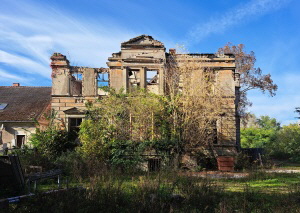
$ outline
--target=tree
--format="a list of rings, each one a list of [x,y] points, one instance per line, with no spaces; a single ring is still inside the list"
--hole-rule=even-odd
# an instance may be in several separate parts
[[[256,118],[255,114],[251,113],[248,113],[246,117],[244,116],[245,117],[241,117],[241,122],[240,120],[241,126],[241,128],[259,127],[257,123],[257,116]]]
[[[259,116],[261,117],[257,119],[257,124],[258,124],[260,128],[267,129],[271,129],[278,130],[282,127],[280,127],[280,122],[279,122],[274,118],[272,118],[268,116]]]
[[[265,148],[269,149],[272,143],[273,144],[275,140],[276,141],[278,131],[281,129],[280,124],[275,118],[271,118],[268,116],[260,116],[252,125],[247,128],[245,128],[241,129],[241,144],[243,148]],[[255,118],[254,114],[251,116]]]
[[[86,120],[83,121],[80,127],[79,137],[82,144],[80,148],[81,153],[86,157],[96,159],[103,162],[108,166],[110,165],[120,167],[136,166],[140,156],[144,151],[154,150],[158,152],[163,149],[171,152],[173,148],[170,138],[168,119],[167,113],[165,108],[164,97],[152,94],[142,89],[137,89],[129,93],[123,93],[123,91],[116,92],[114,89],[109,88],[106,90],[109,94],[93,106],[89,106],[89,114]],[[165,145],[160,146],[161,142]]]
[[[157,152],[165,152],[176,155],[184,150],[191,150],[202,151],[204,146],[211,145],[214,141],[217,135],[216,130],[217,121],[224,110],[228,100],[223,98],[222,91],[216,83],[216,72],[201,63],[194,62],[192,63],[185,59],[184,63],[178,64],[175,60],[166,71],[167,96],[161,96],[150,93],[143,89],[137,89],[128,93],[118,92],[113,89],[108,89],[109,95],[101,100],[94,106],[89,109],[89,118],[82,122],[80,129],[79,136],[82,143],[81,151],[84,155],[89,157],[93,156],[109,164],[125,162],[124,157],[153,150]]]
[[[295,161],[299,162],[300,160],[300,129],[298,125],[296,124],[289,124],[291,125],[283,126],[282,128],[278,133],[275,141],[269,146],[270,152],[270,153],[273,157],[289,159],[293,161]]]
[[[295,110],[296,113],[300,114],[300,107],[296,107]],[[300,119],[300,117],[295,117],[299,119]]]
[[[196,154],[206,154],[211,156],[212,153],[208,152],[208,148],[212,148],[212,144],[216,141],[217,135],[217,124],[223,114],[228,106],[228,102],[224,96],[223,88],[217,83],[217,73],[214,69],[210,68],[208,64],[204,62],[194,61],[189,59],[190,56],[178,54],[179,55],[169,55],[165,81],[166,81],[167,95],[170,112],[170,119],[173,124],[173,137],[180,141],[181,147],[183,151]],[[220,133],[217,137],[221,140],[222,135]],[[223,131],[227,128],[224,124]]]
[[[270,144],[271,143],[275,141],[277,131],[273,130],[275,129],[268,129],[251,127],[250,128],[246,128],[241,130],[241,142],[242,148],[269,148]]]
[[[246,116],[246,108],[253,104],[248,100],[247,95],[247,91],[254,89],[260,89],[263,93],[267,92],[270,96],[274,96],[276,91],[277,91],[278,87],[273,81],[270,74],[263,74],[261,68],[255,68],[256,57],[253,51],[249,53],[246,52],[243,44],[235,45],[228,43],[224,47],[219,49],[218,52],[220,54],[234,54],[236,58],[236,72],[240,73],[241,85],[240,93],[239,112],[241,117]]]

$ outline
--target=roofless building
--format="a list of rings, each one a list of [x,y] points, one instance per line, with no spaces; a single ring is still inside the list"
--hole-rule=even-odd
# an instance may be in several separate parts
[[[123,88],[126,93],[137,87],[146,89],[156,94],[163,95],[167,94],[166,75],[168,71],[167,66],[168,63],[201,63],[212,70],[217,73],[218,82],[223,88],[224,96],[227,100],[226,113],[220,116],[222,123],[218,122],[217,129],[218,135],[222,135],[213,146],[218,156],[234,156],[240,144],[239,133],[240,135],[239,117],[237,111],[237,106],[239,95],[239,73],[235,73],[235,55],[227,54],[220,55],[216,54],[177,54],[175,49],[170,49],[168,53],[163,43],[154,39],[148,35],[142,35],[121,43],[121,50],[109,57],[107,62],[108,68],[95,68],[71,66],[66,56],[59,53],[54,53],[51,58],[52,76],[52,101],[51,106],[57,113],[57,122],[69,130],[77,129],[85,115],[86,111],[85,102],[90,101],[94,102],[103,95],[107,95],[98,87],[106,85],[117,90]]]

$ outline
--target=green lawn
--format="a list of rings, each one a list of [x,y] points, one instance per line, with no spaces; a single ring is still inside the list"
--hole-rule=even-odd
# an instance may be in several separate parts
[[[287,174],[281,173],[252,173],[247,177],[235,179],[219,179],[213,181],[218,185],[223,186],[226,191],[238,192],[242,192],[246,189],[254,190],[258,192],[267,193],[286,193],[294,191],[295,187],[299,187],[300,181],[300,173],[291,173]]]

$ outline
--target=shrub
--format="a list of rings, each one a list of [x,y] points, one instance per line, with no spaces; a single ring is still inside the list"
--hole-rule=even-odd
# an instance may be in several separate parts
[[[78,152],[74,151],[68,151],[63,153],[58,157],[56,158],[55,163],[60,169],[62,169],[65,174],[70,177],[75,179],[76,180],[80,180],[87,177],[88,173],[88,164]]]
[[[43,155],[51,160],[53,160],[60,156],[62,153],[67,151],[74,150],[77,144],[74,141],[74,140],[68,132],[64,130],[60,130],[54,127],[49,126],[46,130],[41,130],[38,128],[36,129],[36,133],[31,135],[30,141],[33,146],[38,149],[39,152]]]

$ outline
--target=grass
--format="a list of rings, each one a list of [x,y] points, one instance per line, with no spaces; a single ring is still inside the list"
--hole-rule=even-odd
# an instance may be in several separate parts
[[[267,193],[286,193],[290,192],[290,188],[300,183],[300,174],[296,173],[287,173],[289,174],[281,173],[265,173],[259,172],[261,173],[251,173],[248,177],[233,179],[221,179],[213,181],[218,185],[223,186],[226,191],[237,192],[242,192],[246,186],[247,187],[258,192]]]
[[[300,165],[299,163],[287,162],[289,161],[285,162],[284,162],[279,165],[278,164],[278,169],[282,169],[293,170],[300,170]]]
[[[84,182],[72,182],[71,185],[82,184],[87,190],[73,190],[48,194],[46,195],[41,192],[57,188],[56,184],[50,181],[42,182],[38,189],[37,196],[33,197],[22,203],[10,207],[10,212],[151,212],[262,212],[300,212],[300,174],[284,174],[259,172],[250,173],[248,177],[232,179],[212,179],[179,175],[167,172],[165,173],[129,175],[117,173],[109,173],[90,178]],[[174,195],[180,195],[177,201],[174,197]]]
[[[128,212],[220,212],[300,212],[300,173],[269,173],[262,171],[249,172],[247,176],[239,178],[216,178],[189,176],[187,174],[168,171],[157,173],[126,173],[118,171],[98,171],[95,176],[85,175],[83,179],[73,179],[69,178],[69,188],[81,186],[87,190],[71,190],[45,194],[46,191],[57,189],[58,187],[55,179],[39,181],[36,195],[18,204],[10,205],[10,209],[4,212]],[[299,168],[296,164],[283,164],[280,169]],[[62,187],[66,187],[65,178],[62,178]]]

